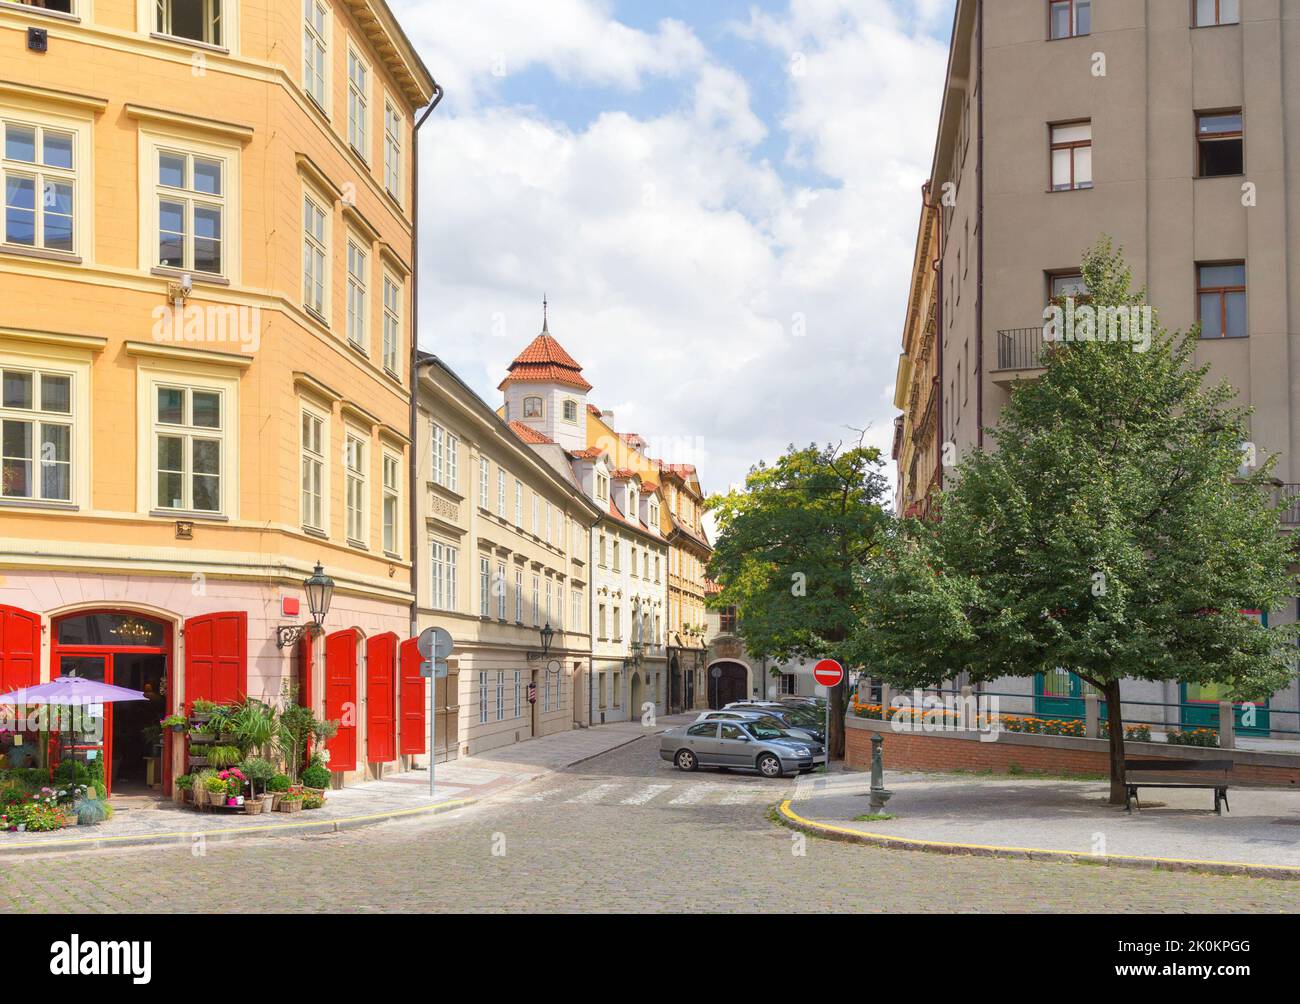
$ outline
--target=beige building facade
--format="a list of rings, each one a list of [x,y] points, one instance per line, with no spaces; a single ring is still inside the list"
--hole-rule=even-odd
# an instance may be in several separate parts
[[[1300,96],[1290,84],[1287,66],[1300,58],[1300,8],[1286,0],[1170,0],[1137,4],[1126,0],[958,0],[928,201],[938,207],[938,240],[926,240],[927,214],[923,214],[903,351],[911,358],[920,314],[936,317],[937,443],[951,462],[988,443],[984,429],[995,424],[1015,383],[1043,372],[1044,309],[1054,299],[1086,294],[1079,273],[1083,252],[1104,235],[1114,240],[1171,331],[1202,325],[1196,357],[1255,409],[1251,435],[1260,456],[1278,454],[1279,499],[1299,493],[1300,359],[1300,197]],[[1198,725],[1217,723],[1217,691],[1171,683],[1127,683],[1124,692],[1133,699],[1163,702],[1167,721]],[[912,490],[911,461],[931,447],[925,423],[911,421],[923,383],[900,369],[899,502],[905,511],[922,497]],[[1032,682],[1036,710],[1056,714],[1082,704],[1080,682],[1063,673]],[[1257,733],[1299,728],[1294,714],[1266,716]],[[932,309],[915,299],[933,269],[938,292]],[[1297,710],[1295,682],[1270,702],[1273,709]],[[1296,619],[1296,603],[1260,615],[1277,624]],[[1150,718],[1153,708],[1125,708],[1128,718]],[[941,454],[937,484],[952,482]],[[1003,681],[998,688],[1030,687],[1029,681]],[[1285,521],[1298,522],[1293,505]]]

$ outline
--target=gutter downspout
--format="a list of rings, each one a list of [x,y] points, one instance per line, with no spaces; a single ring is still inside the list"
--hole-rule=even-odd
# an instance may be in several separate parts
[[[937,274],[935,298],[936,304],[936,379],[937,385],[936,408],[936,465],[935,474],[939,490],[943,491],[944,417],[944,403],[943,380],[945,324],[944,297],[944,256],[946,243],[942,204],[936,205],[931,201],[934,193],[931,185],[927,184],[923,189],[923,204],[927,210],[937,213],[938,244],[935,261],[930,266]]]
[[[977,205],[978,251],[976,319],[977,331],[977,358],[979,369],[977,384],[977,420],[978,446],[981,451],[984,447],[984,316],[984,249],[985,239],[984,216],[984,124],[985,8],[984,0],[978,0],[977,20],[978,42],[977,100],[978,118],[977,177]]]
[[[412,134],[413,155],[412,204],[413,229],[412,265],[413,279],[410,336],[410,360],[409,453],[408,474],[409,490],[408,513],[411,530],[409,543],[411,555],[410,583],[412,596],[410,614],[410,638],[418,637],[418,617],[420,566],[418,541],[420,509],[417,487],[418,477],[418,397],[419,375],[419,296],[420,178],[419,166],[420,160],[419,131],[446,94],[443,88],[434,81],[434,98],[416,122]],[[431,762],[435,751],[430,750]]]

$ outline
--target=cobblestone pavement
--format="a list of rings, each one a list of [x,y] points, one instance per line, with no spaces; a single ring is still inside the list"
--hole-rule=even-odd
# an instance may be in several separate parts
[[[66,912],[431,911],[689,912],[794,911],[824,912],[1089,911],[1127,912],[1293,911],[1300,907],[1300,886],[1292,882],[899,852],[808,838],[772,824],[769,807],[793,792],[793,783],[734,773],[681,774],[659,760],[656,740],[647,739],[447,815],[346,832],[209,845],[200,857],[183,848],[160,847],[24,857],[6,862],[0,900],[2,910]]]

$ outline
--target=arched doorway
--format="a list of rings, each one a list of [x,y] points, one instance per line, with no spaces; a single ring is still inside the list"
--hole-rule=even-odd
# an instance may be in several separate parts
[[[71,748],[61,751],[86,764],[91,780],[102,781],[109,792],[144,793],[163,783],[162,735],[157,723],[166,715],[166,696],[172,690],[172,627],[168,622],[126,610],[106,610],[71,613],[53,620],[51,651],[51,677],[75,676],[143,692],[148,700],[105,705],[91,710],[81,729],[72,736]]]
[[[640,673],[633,673],[630,682],[630,695],[628,711],[628,717],[630,721],[640,719],[644,700],[644,688]]]
[[[669,714],[679,714],[683,709],[683,682],[679,657],[674,653],[671,659],[669,670]]]
[[[713,709],[720,709],[733,702],[749,699],[750,673],[749,668],[742,663],[731,661],[720,661],[710,665],[707,676],[709,707]]]

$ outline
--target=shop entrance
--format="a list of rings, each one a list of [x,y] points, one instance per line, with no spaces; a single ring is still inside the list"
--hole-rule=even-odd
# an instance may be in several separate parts
[[[51,676],[75,676],[140,691],[148,700],[88,707],[69,748],[61,739],[60,758],[72,757],[86,765],[90,779],[103,783],[111,794],[148,794],[162,786],[162,734],[158,723],[164,717],[170,672],[171,632],[168,624],[129,613],[105,612],[69,616],[55,621]]]

